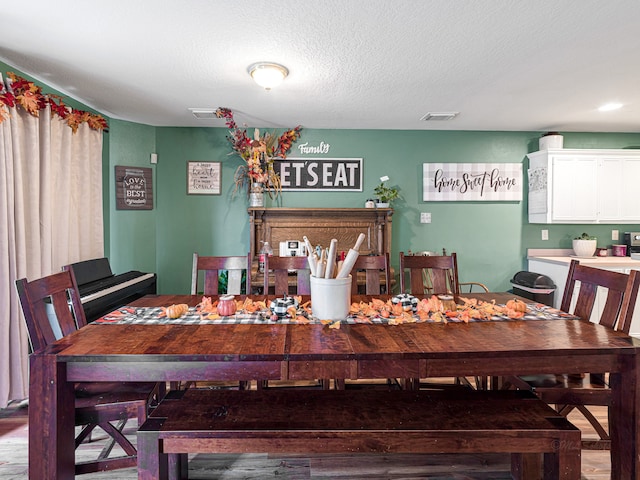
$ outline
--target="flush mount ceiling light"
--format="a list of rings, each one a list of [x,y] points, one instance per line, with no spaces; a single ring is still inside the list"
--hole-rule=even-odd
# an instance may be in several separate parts
[[[613,102],[612,103],[608,103],[603,105],[598,108],[599,111],[604,112],[611,111],[619,109],[623,106],[621,103],[617,103]]]
[[[201,119],[212,119],[217,118],[216,115],[216,110],[214,109],[198,108],[190,108],[188,109],[196,118]]]
[[[287,68],[279,64],[266,62],[260,62],[252,64],[247,68],[248,72],[256,83],[267,90],[269,90],[282,82],[287,76],[289,72]]]
[[[460,112],[429,112],[423,116],[420,120],[423,121],[434,121],[451,120],[455,118]]]

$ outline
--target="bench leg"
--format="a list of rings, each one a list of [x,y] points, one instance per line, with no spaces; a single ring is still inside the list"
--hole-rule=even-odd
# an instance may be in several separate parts
[[[168,480],[188,480],[188,454],[184,454],[168,454]]]
[[[138,480],[158,480],[167,478],[167,473],[168,461],[167,455],[160,453],[159,431],[164,421],[164,418],[149,418],[145,424],[149,429],[140,429],[137,434],[138,476]]]
[[[542,458],[542,454],[534,453],[525,454],[519,453],[513,453],[511,456],[511,475],[514,480],[531,480],[540,479],[543,468]]]
[[[544,455],[544,480],[556,479],[569,480],[580,480],[581,476],[581,440],[579,434],[573,438],[567,438],[559,441],[557,451],[553,453],[548,453]]]

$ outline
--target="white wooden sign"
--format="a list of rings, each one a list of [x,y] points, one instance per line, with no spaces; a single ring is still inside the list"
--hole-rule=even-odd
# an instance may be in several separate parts
[[[424,163],[423,168],[423,201],[521,201],[523,193],[522,163]]]

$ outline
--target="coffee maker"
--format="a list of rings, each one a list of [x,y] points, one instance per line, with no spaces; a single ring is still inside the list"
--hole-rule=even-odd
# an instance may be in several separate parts
[[[640,232],[624,232],[624,242],[627,247],[627,256],[631,256],[634,253],[636,257],[640,252]]]

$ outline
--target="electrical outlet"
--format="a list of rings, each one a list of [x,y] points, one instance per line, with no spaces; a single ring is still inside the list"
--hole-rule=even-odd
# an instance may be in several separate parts
[[[619,231],[617,230],[612,230],[611,235],[611,239],[615,241],[618,241],[619,239]]]
[[[420,223],[431,223],[431,213],[425,212],[421,212],[420,217]]]
[[[547,229],[542,229],[541,232],[541,239],[544,240],[549,240],[549,233]]]

